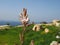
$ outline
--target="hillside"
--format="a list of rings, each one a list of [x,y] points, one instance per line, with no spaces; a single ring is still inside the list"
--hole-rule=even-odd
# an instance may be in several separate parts
[[[26,30],[24,34],[24,45],[30,45],[31,40],[34,40],[34,44],[37,45],[51,45],[49,44],[53,41],[57,41],[60,42],[60,39],[56,39],[56,35],[60,35],[60,34],[57,33],[60,32],[60,28],[59,27],[51,26],[44,26],[43,24],[44,27],[49,29],[49,33],[45,33],[44,30],[37,31],[37,32],[32,30],[33,25],[32,25],[28,27],[26,27]],[[15,45],[20,45],[20,40],[19,36],[23,29],[22,27],[12,27],[9,29],[0,30],[0,45],[12,45],[17,44]]]

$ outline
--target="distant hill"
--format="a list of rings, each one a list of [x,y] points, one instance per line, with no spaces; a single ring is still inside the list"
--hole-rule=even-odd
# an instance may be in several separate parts
[[[18,21],[7,21],[3,20],[1,21],[0,19],[0,25],[6,25],[8,23],[12,26],[21,25],[22,23]],[[39,24],[41,22],[34,22],[35,24]],[[30,21],[29,23],[31,23]]]
[[[12,26],[21,25],[21,22],[15,21],[0,21],[0,25],[6,25],[8,23]]]

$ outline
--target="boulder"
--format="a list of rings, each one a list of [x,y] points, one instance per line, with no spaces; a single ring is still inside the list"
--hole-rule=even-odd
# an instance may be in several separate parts
[[[60,20],[53,20],[52,23],[53,21],[53,25],[58,26],[60,25]]]
[[[46,32],[44,33],[46,33],[50,32],[49,31],[48,27],[47,29],[46,27],[44,31]]]
[[[56,41],[52,41],[50,45],[58,45],[58,42]]]
[[[60,25],[60,23],[56,23],[56,27],[59,27]]]
[[[30,45],[34,45],[34,40],[31,40]]]
[[[34,25],[34,26],[32,30],[35,31],[39,31],[40,30],[40,26],[41,25],[38,24]]]

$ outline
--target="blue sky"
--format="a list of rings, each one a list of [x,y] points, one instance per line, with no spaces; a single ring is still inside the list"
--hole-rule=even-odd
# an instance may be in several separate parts
[[[0,20],[13,21],[19,21],[19,12],[20,14],[23,8],[27,8],[28,14],[31,21],[36,21],[34,22],[38,21],[36,22],[47,21],[52,21],[54,19],[59,19],[60,21],[60,0],[0,0]]]

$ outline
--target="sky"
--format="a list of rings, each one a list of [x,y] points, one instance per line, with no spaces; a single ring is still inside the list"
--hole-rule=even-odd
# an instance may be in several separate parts
[[[26,8],[28,12],[29,13],[27,13],[30,20],[31,21],[39,22],[44,21],[51,21],[55,19],[56,19],[60,20],[60,0],[0,0],[0,22],[1,20],[10,21],[21,21],[19,19],[19,15],[22,11],[23,8]]]

